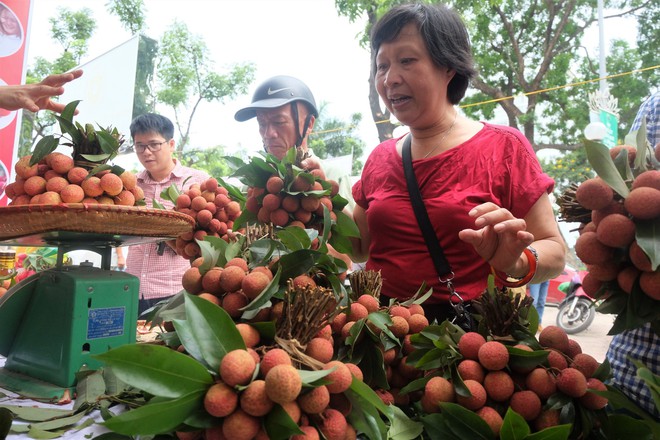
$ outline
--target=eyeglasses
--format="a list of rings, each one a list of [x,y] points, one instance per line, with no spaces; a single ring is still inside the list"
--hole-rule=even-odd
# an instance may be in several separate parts
[[[137,154],[138,153],[143,153],[147,148],[152,152],[156,152],[161,150],[162,145],[167,143],[170,141],[168,140],[161,142],[151,142],[147,144],[134,144],[134,148]]]

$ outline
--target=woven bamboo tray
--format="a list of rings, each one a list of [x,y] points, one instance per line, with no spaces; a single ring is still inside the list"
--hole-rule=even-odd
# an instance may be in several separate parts
[[[41,205],[27,205],[0,207],[0,240],[6,240],[31,235],[54,231],[64,231],[105,234],[127,235],[149,237],[169,237],[174,238],[184,233],[192,231],[195,222],[192,217],[172,210],[165,210],[137,207],[110,205],[95,205],[78,203],[76,204]]]

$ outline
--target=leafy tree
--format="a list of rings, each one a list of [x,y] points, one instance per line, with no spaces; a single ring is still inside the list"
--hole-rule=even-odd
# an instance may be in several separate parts
[[[59,42],[62,47],[62,53],[52,62],[40,57],[36,59],[32,68],[26,72],[26,83],[37,83],[50,74],[63,73],[76,67],[87,50],[87,43],[96,28],[96,23],[91,14],[91,10],[84,8],[79,11],[71,11],[65,8],[59,8],[57,16],[48,20],[51,24],[51,33],[54,40]],[[18,153],[19,157],[29,154],[36,140],[42,136],[50,133],[56,121],[53,115],[49,112],[40,112],[34,113],[24,110],[23,114]]]
[[[126,29],[133,35],[137,34],[145,30],[146,26],[146,17],[145,8],[143,0],[111,0],[106,3],[106,7],[109,12],[119,17],[120,21],[125,29]]]
[[[518,128],[525,134],[536,150],[551,148],[566,150],[577,149],[581,144],[582,130],[588,121],[587,92],[595,90],[597,85],[563,88],[566,84],[593,79],[597,75],[592,56],[581,51],[582,37],[585,30],[597,21],[596,10],[591,0],[558,0],[543,2],[523,0],[517,2],[457,0],[450,3],[452,7],[461,12],[470,32],[476,64],[480,73],[473,82],[474,92],[463,101],[464,110],[469,116],[479,119],[492,119],[496,107],[500,107],[505,113],[511,126]],[[621,11],[617,16],[637,16],[646,26],[639,35],[639,48],[648,42],[644,39],[657,35],[660,7],[657,2],[637,0],[618,0],[607,5]],[[339,14],[355,21],[366,15],[367,19],[362,44],[368,41],[368,33],[382,13],[402,1],[392,0],[335,0]],[[631,77],[638,82],[632,90],[622,83],[618,90],[619,81],[632,81],[624,78],[610,80],[612,95],[626,102],[640,102],[647,93],[652,73],[639,73]],[[629,48],[626,57],[616,56],[617,65],[610,65],[611,72],[630,71],[642,67],[641,63],[655,60],[657,66],[657,55],[641,57]],[[369,84],[369,97],[374,121],[389,120],[390,114],[382,109],[373,82]],[[381,142],[392,136],[393,124],[377,123]],[[507,98],[522,95],[526,98],[517,100]],[[623,46],[616,45],[615,50],[623,50]]]
[[[322,159],[330,157],[337,157],[352,154],[353,158],[351,174],[356,175],[360,173],[363,165],[359,159],[362,155],[365,145],[364,141],[355,136],[355,132],[362,119],[362,115],[358,113],[351,114],[351,123],[327,116],[327,104],[322,102],[319,107],[319,117],[316,122],[314,131],[310,136],[309,141],[309,145],[316,155]]]
[[[182,165],[187,166],[206,171],[209,175],[216,178],[229,176],[232,171],[224,158],[225,154],[225,147],[219,145],[214,147],[203,149],[186,150],[178,155]]]
[[[205,43],[201,38],[190,33],[186,25],[176,21],[161,39],[158,76],[161,86],[157,93],[158,100],[173,108],[175,116],[175,123],[178,129],[180,138],[177,149],[181,152],[188,142],[192,120],[201,101],[214,101],[223,102],[227,98],[234,98],[240,94],[245,94],[254,78],[255,68],[253,64],[234,65],[228,74],[222,75],[215,72]]]

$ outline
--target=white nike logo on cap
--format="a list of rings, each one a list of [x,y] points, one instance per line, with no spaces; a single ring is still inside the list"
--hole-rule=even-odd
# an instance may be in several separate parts
[[[274,90],[271,90],[269,86],[269,88],[267,92],[268,95],[272,95],[282,91],[284,90],[288,90],[290,88],[282,88]]]

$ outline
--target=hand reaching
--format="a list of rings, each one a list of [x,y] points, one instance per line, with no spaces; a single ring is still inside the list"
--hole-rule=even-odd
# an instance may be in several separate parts
[[[23,108],[33,112],[41,110],[49,110],[61,113],[66,104],[54,102],[51,97],[60,95],[65,92],[63,85],[81,76],[83,72],[81,69],[67,73],[50,75],[38,83],[21,85],[11,85],[0,87],[0,107],[9,110],[17,110]]]
[[[507,209],[501,208],[492,203],[488,202],[473,208],[469,214],[475,221],[476,229],[465,229],[459,232],[459,238],[464,241],[473,245],[477,253],[492,266],[498,270],[515,276],[524,275],[527,271],[527,262],[520,257],[524,249],[534,241],[534,235],[526,231],[526,223],[524,219],[515,218]]]

